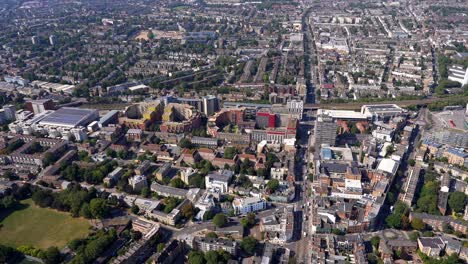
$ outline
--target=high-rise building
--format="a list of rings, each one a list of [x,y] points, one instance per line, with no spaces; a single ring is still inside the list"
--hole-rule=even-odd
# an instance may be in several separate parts
[[[331,146],[335,146],[336,136],[337,125],[334,121],[333,118],[327,115],[319,115],[321,116],[317,116],[317,118],[315,126],[315,146],[319,146],[323,144],[327,144]]]
[[[52,99],[40,99],[38,100],[27,101],[25,106],[27,110],[34,113],[34,114],[38,114],[46,111],[47,110],[53,110],[55,109],[55,105]]]
[[[54,46],[57,42],[57,39],[55,35],[51,35],[49,38],[49,41],[50,45]]]
[[[31,41],[33,45],[35,45],[39,43],[39,40],[37,36],[33,36],[32,38],[31,36]]]
[[[216,96],[212,95],[208,95],[204,97],[203,98],[203,111],[207,117],[212,115],[219,110],[219,104],[218,99]]]

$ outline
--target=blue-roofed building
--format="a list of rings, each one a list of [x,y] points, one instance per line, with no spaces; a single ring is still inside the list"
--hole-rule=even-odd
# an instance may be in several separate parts
[[[64,107],[59,109],[48,115],[43,119],[39,123],[44,126],[54,126],[59,127],[74,128],[80,126],[85,126],[93,121],[98,119],[99,115],[97,110],[93,109],[87,109],[67,107]]]
[[[322,159],[325,160],[331,160],[333,156],[332,152],[330,148],[322,148],[321,153]]]
[[[425,139],[422,141],[421,148],[423,151],[430,151],[428,152],[432,155],[436,155],[441,147],[442,147],[442,144],[426,139]]]
[[[460,149],[453,148],[449,148],[443,153],[443,157],[445,157],[448,159],[448,163],[457,165],[462,166],[468,167],[468,153],[467,153]]]

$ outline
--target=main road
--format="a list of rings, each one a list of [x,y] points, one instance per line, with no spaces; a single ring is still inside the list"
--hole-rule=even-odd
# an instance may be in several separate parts
[[[298,139],[299,148],[296,155],[295,171],[296,185],[298,190],[295,214],[295,234],[296,242],[289,248],[295,252],[295,258],[298,263],[310,263],[310,227],[311,215],[310,206],[311,202],[310,197],[311,187],[308,178],[309,144],[309,137],[313,128],[314,115],[314,111],[305,111],[299,126]],[[306,69],[306,73],[307,94],[305,100],[305,104],[315,104],[317,98],[315,98],[315,90],[318,80],[317,75],[315,72],[316,51],[314,47],[315,42],[310,21],[311,7],[304,12],[302,20],[305,37],[304,48],[307,60],[306,64],[311,68]]]

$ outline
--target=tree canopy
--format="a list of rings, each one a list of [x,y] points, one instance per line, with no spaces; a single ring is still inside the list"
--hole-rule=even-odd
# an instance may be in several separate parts
[[[465,193],[457,191],[452,193],[451,193],[448,200],[448,203],[451,209],[457,213],[459,213],[463,211],[465,207],[466,201],[466,197]]]
[[[244,252],[248,254],[248,255],[252,255],[254,254],[257,243],[257,241],[254,237],[250,236],[243,238],[240,244],[240,246]]]
[[[218,227],[223,227],[227,224],[228,220],[226,216],[222,213],[219,213],[215,215],[213,219],[213,223]]]

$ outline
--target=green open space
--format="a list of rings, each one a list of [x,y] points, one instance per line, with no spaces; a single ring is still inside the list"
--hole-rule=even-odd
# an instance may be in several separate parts
[[[4,215],[0,215],[0,244],[8,245],[15,248],[23,245],[32,246],[36,248],[45,249],[51,246],[55,246],[62,249],[67,243],[76,238],[83,238],[88,235],[90,225],[88,220],[80,218],[74,218],[68,213],[46,208],[37,207],[31,199],[21,201],[17,209]]]

